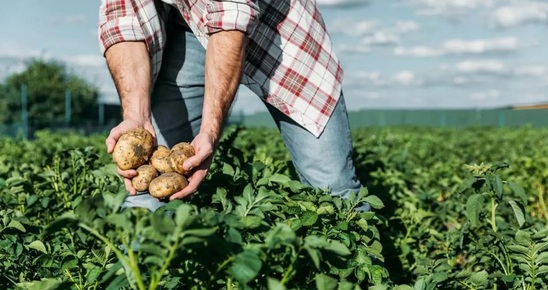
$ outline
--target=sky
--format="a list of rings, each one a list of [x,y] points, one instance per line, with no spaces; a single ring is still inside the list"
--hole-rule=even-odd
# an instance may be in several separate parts
[[[491,108],[519,104],[548,103],[548,0],[317,0],[334,47],[344,69],[343,90],[349,110],[380,109]],[[97,29],[99,0],[18,0],[3,2],[0,19],[0,83],[8,75],[23,71],[30,58],[54,59],[64,62],[70,71],[80,75],[99,88],[105,102],[117,102],[117,95],[99,48]],[[233,107],[233,112],[253,113],[267,110],[260,100],[248,90],[242,88]]]

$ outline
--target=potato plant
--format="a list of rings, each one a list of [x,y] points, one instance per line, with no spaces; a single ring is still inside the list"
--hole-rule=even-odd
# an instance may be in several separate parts
[[[277,132],[233,127],[227,130],[220,144],[209,175],[198,193],[183,201],[171,202],[153,213],[137,208],[121,209],[125,191],[110,156],[105,152],[103,135],[84,137],[75,134],[40,132],[36,141],[0,138],[0,289],[418,289],[546,289],[548,265],[547,211],[544,187],[548,184],[548,149],[544,144],[548,130],[533,128],[469,128],[465,130],[406,128],[358,129],[354,131],[356,165],[359,178],[368,187],[350,200],[342,200],[301,184]],[[175,171],[166,157],[172,149],[164,148],[152,152],[147,162],[161,174]],[[359,213],[353,210],[363,202],[369,202],[372,212]]]

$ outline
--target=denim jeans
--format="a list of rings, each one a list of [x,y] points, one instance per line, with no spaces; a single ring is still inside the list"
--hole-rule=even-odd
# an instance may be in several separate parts
[[[170,34],[164,55],[162,67],[151,97],[151,107],[153,119],[153,125],[156,131],[158,143],[170,147],[181,141],[190,141],[198,132],[201,124],[204,89],[205,50],[191,32],[180,30]],[[356,192],[360,190],[362,186],[356,176],[352,158],[352,142],[347,114],[343,96],[342,95],[323,133],[317,138],[284,114],[269,105],[267,107],[278,127],[302,183],[316,188],[329,189],[331,194],[346,197],[350,191]],[[140,193],[135,196],[128,196],[123,207],[144,207],[153,211],[165,204],[145,193]]]

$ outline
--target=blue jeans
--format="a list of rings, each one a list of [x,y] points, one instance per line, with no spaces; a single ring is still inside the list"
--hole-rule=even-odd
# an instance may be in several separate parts
[[[168,41],[164,55],[162,68],[154,87],[151,99],[151,107],[154,127],[157,135],[158,143],[170,147],[179,142],[192,140],[199,130],[201,124],[204,89],[205,50],[191,32],[185,31],[179,31],[168,36]],[[281,134],[302,183],[316,188],[329,189],[331,194],[346,197],[351,191],[358,192],[362,187],[355,174],[355,169],[352,159],[352,142],[346,108],[342,95],[323,133],[317,138],[284,114],[267,104],[267,106]],[[128,196],[124,204],[125,207],[144,207],[153,211],[165,204],[145,193],[141,193],[135,196]]]

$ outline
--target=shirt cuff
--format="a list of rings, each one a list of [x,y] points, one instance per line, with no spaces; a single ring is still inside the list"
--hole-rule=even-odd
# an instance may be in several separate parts
[[[113,45],[121,42],[134,41],[144,41],[145,37],[137,17],[135,16],[127,16],[110,20],[102,23],[99,27],[98,31],[100,46],[100,52],[104,55],[105,51]]]
[[[234,0],[232,1],[208,1],[206,9],[207,11],[205,25],[206,33],[209,35],[220,31],[235,30],[243,32],[247,34],[251,31],[259,14],[259,8],[252,0]]]

